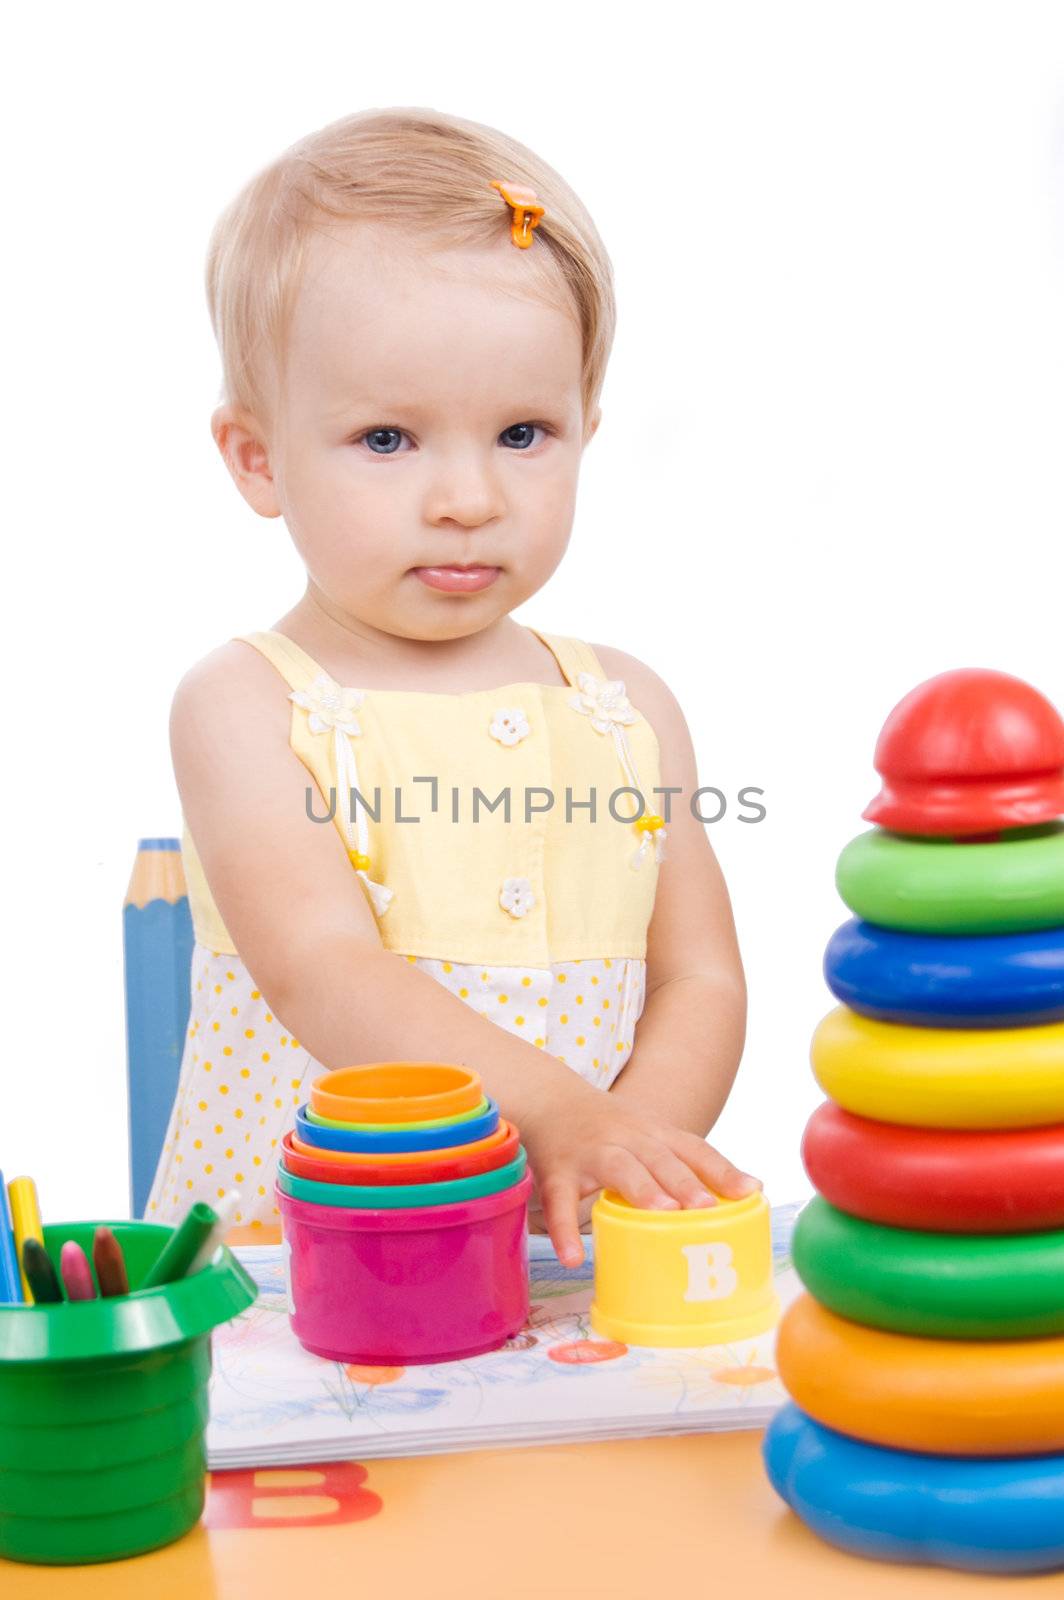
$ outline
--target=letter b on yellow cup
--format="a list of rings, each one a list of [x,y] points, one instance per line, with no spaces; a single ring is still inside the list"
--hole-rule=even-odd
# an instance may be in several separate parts
[[[647,1210],[632,1206],[608,1189],[596,1201],[591,1214],[595,1261],[595,1290],[590,1316],[595,1333],[630,1344],[653,1346],[693,1346],[731,1342],[767,1331],[779,1318],[779,1301],[774,1289],[769,1206],[761,1192],[736,1201],[721,1200],[715,1207],[673,1211]]]

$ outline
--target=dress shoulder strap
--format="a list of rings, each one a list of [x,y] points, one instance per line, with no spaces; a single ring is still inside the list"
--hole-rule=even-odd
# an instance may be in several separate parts
[[[298,690],[307,688],[324,670],[296,644],[286,636],[276,631],[261,630],[235,636],[239,641],[248,643],[261,652],[272,664],[292,689]]]
[[[569,684],[576,685],[580,674],[586,672],[604,680],[608,677],[591,645],[579,639],[547,633],[535,628],[529,629],[542,641],[555,657],[562,672]]]

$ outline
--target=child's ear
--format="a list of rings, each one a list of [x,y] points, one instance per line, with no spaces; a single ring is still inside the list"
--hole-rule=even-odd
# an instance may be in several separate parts
[[[219,450],[234,481],[248,504],[260,515],[271,518],[281,515],[281,508],[277,497],[263,430],[251,414],[236,407],[221,405],[211,416],[211,431]]]
[[[587,425],[583,442],[585,447],[590,442],[597,430],[601,421],[602,412],[600,406],[597,406]]]

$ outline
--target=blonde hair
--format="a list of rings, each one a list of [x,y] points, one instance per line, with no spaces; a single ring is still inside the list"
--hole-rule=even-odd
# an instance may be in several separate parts
[[[616,323],[611,263],[590,215],[562,177],[526,147],[490,127],[424,108],[393,108],[349,115],[298,141],[247,183],[218,219],[211,236],[206,267],[207,300],[223,367],[224,400],[264,420],[271,414],[271,385],[283,372],[285,339],[310,237],[327,218],[404,225],[445,245],[489,243],[510,227],[512,213],[490,182],[498,178],[534,189],[546,211],[527,254],[546,251],[569,292],[582,334],[584,415],[590,420],[600,392]]]

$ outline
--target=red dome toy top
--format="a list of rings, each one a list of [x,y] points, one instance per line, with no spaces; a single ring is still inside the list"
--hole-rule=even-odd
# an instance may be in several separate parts
[[[891,712],[877,741],[874,763],[884,782],[880,793],[863,812],[864,818],[897,832],[936,836],[976,835],[1047,822],[1064,814],[1064,721],[1051,703],[1033,687],[1012,675],[987,669],[961,669],[940,674],[915,687]]]

